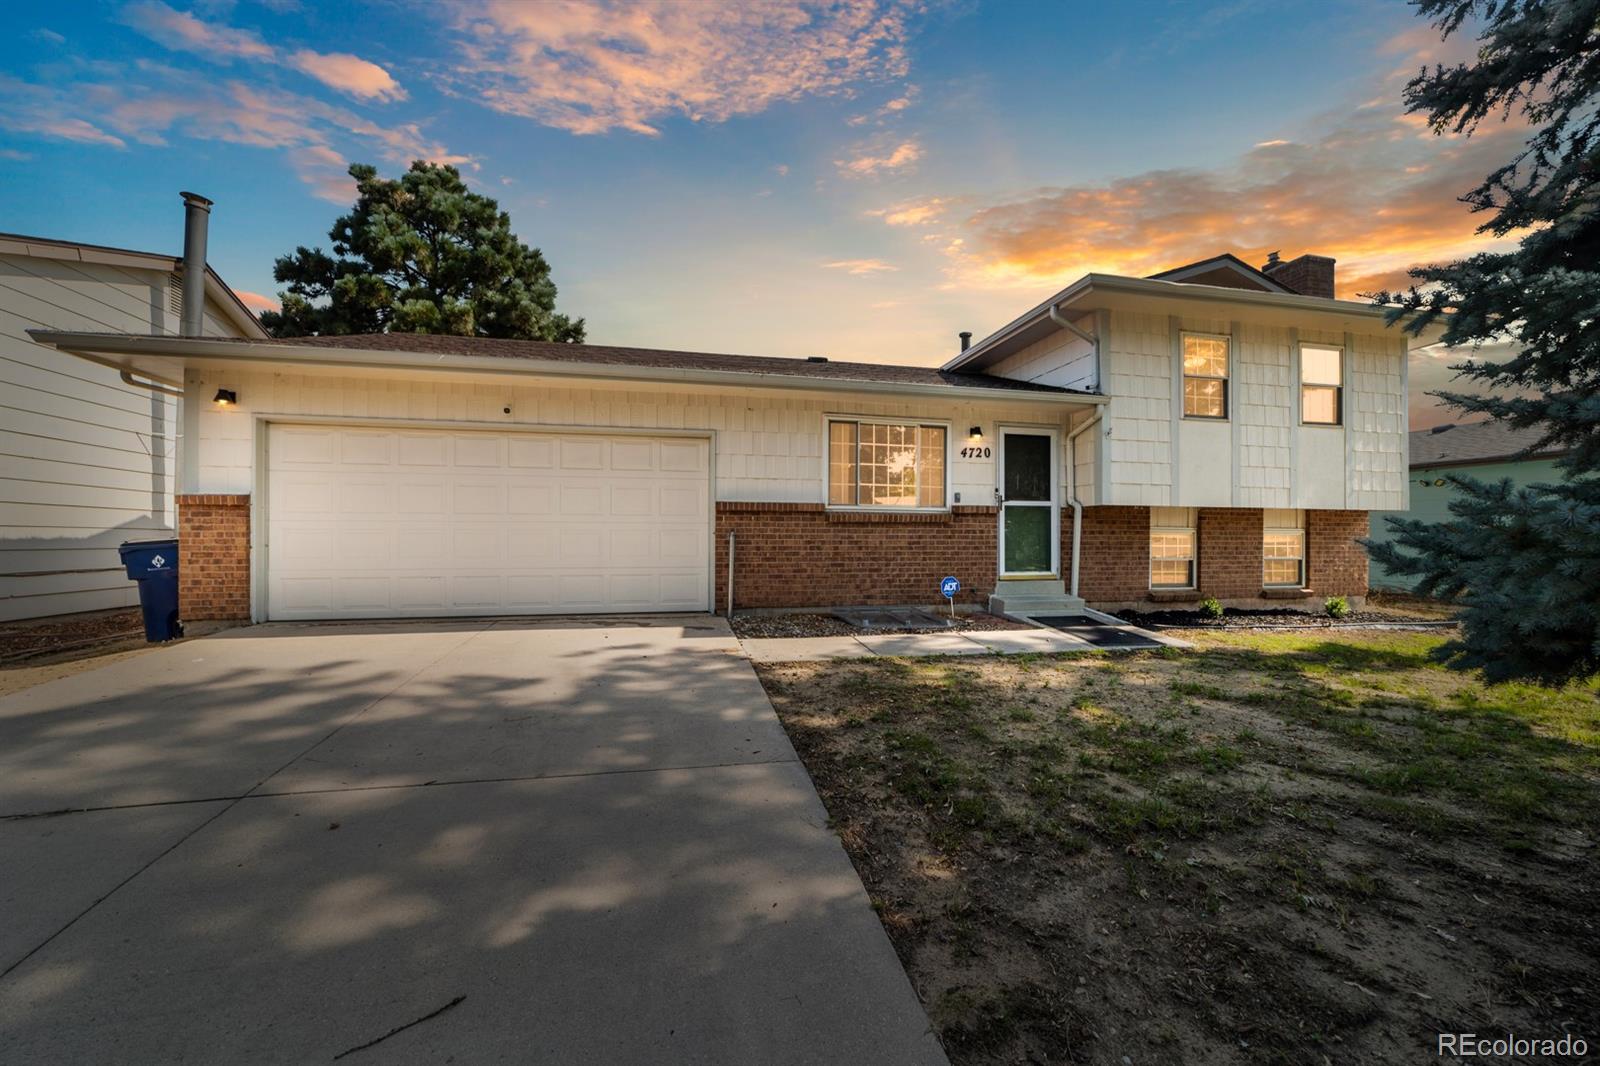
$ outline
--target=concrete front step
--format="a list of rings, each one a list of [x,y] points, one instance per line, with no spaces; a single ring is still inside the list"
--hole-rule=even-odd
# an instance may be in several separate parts
[[[1000,580],[989,600],[989,612],[998,615],[1025,615],[1078,614],[1083,613],[1084,603],[1082,598],[1069,595],[1066,591],[1064,581],[1058,578]]]

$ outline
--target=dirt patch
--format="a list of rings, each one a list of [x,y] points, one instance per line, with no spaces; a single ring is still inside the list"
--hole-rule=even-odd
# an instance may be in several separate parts
[[[757,665],[954,1063],[1390,1063],[1436,1058],[1435,1033],[1600,1034],[1600,866],[1594,845],[1600,829],[1600,701],[1595,688],[1486,687],[1431,663],[1437,637],[1384,632],[1354,634],[1200,634],[1200,650],[1103,655]]]
[[[830,614],[814,613],[792,613],[771,615],[735,615],[730,624],[735,636],[744,639],[798,637],[815,637],[844,635],[855,636],[868,632]],[[871,632],[926,633],[995,630],[1029,629],[1033,627],[983,612],[956,615],[954,627],[893,629],[881,628]]]
[[[141,610],[136,607],[0,623],[0,666],[92,648],[98,645],[145,638]]]

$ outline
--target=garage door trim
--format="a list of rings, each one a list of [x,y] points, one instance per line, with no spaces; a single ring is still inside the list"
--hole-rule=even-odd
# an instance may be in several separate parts
[[[250,511],[250,581],[251,621],[258,623],[267,621],[270,615],[268,550],[270,453],[269,444],[271,427],[345,427],[362,429],[427,430],[507,436],[629,436],[699,440],[707,441],[707,502],[706,527],[709,532],[706,565],[706,603],[710,612],[715,613],[716,545],[717,432],[710,428],[629,427],[552,424],[488,423],[479,421],[402,419],[278,414],[255,411],[252,416],[252,505]]]

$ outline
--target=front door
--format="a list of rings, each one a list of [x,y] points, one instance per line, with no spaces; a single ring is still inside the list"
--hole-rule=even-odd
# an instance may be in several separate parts
[[[1058,542],[1055,463],[1057,451],[1053,432],[1003,430],[1000,453],[1001,508],[1000,525],[1001,576],[1057,575]]]

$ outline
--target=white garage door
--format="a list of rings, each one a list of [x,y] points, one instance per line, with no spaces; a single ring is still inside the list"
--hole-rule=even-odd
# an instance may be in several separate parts
[[[495,614],[707,610],[709,597],[709,442],[701,439],[589,434],[523,434],[276,425],[268,430],[267,613],[273,619],[361,618]]]

